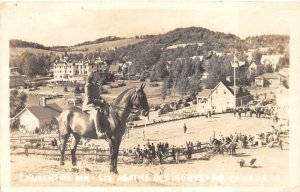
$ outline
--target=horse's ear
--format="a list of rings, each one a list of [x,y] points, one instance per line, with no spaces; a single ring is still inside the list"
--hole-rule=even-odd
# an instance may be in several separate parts
[[[143,90],[146,84],[142,83],[140,89]]]

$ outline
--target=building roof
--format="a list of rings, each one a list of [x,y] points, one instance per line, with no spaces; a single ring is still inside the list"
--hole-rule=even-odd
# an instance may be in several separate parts
[[[55,117],[58,117],[62,111],[62,109],[55,103],[50,103],[52,104],[48,104],[44,107],[40,105],[36,106],[27,107],[18,114],[17,113],[16,117],[20,115],[24,111],[27,109],[29,111],[38,119],[40,120],[43,119],[47,119]]]
[[[277,73],[265,73],[261,75],[257,77],[255,78],[257,79],[278,79],[278,77]]]
[[[201,62],[203,60],[204,56],[193,56],[189,58],[193,59],[191,60],[199,59]]]
[[[209,97],[212,92],[212,89],[203,89],[202,91],[198,93],[197,97]]]
[[[283,68],[279,70],[278,75],[284,76],[285,77],[289,77],[289,68]]]
[[[257,65],[255,66],[259,65],[254,61],[251,61],[249,65],[249,67],[252,65]]]
[[[261,59],[261,63],[264,64],[277,64],[279,63],[279,59],[284,56],[282,55],[262,55]]]
[[[118,72],[120,70],[120,66],[116,64],[112,64],[111,66],[110,64],[109,71]]]

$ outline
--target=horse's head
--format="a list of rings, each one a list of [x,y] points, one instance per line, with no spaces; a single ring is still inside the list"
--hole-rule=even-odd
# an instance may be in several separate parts
[[[143,116],[148,116],[149,112],[149,107],[146,95],[143,89],[144,89],[145,85],[146,84],[142,84],[140,88],[137,88],[132,96],[131,100],[133,105],[139,109],[141,110]]]

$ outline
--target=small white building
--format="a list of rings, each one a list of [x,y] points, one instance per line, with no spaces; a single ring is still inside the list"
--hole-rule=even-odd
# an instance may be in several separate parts
[[[261,60],[261,64],[264,65],[268,65],[272,66],[272,69],[275,70],[279,62],[280,58],[284,57],[284,55],[262,55]]]
[[[280,79],[277,73],[265,73],[255,78],[255,86],[258,87],[264,88],[265,87],[278,87],[280,84]]]
[[[40,129],[47,125],[50,125],[53,121],[55,119],[59,116],[62,111],[62,110],[56,103],[46,104],[46,101],[44,100],[42,105],[27,107],[25,108],[13,118],[17,119],[16,118],[20,120],[20,128],[24,129],[29,132],[32,132],[36,130],[36,129]]]
[[[283,68],[279,70],[278,73],[278,74],[280,81],[281,85],[284,81],[289,84],[289,68]]]
[[[249,66],[248,69],[248,75],[256,74],[258,65],[253,61],[252,61]]]
[[[236,108],[234,107],[236,101],[236,107],[241,106],[247,103],[251,100],[252,100],[252,96],[249,93],[245,92],[240,92],[236,91],[236,99],[234,96],[234,91],[222,81],[220,81],[215,87],[214,89],[205,89],[197,94],[197,111],[200,113],[206,113],[207,111],[220,112],[224,112],[227,110]]]
[[[288,108],[289,106],[289,89],[288,85],[283,85],[283,84],[281,85],[277,88],[275,94],[276,92],[276,103],[278,107],[283,108]]]

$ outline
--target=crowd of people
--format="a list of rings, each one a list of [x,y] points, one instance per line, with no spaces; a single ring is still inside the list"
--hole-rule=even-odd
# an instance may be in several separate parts
[[[283,141],[281,136],[288,134],[288,129],[284,131],[282,129],[281,131],[281,126],[277,129],[273,124],[272,126],[272,131],[267,131],[252,135],[250,133],[249,135],[240,133],[235,133],[225,137],[220,132],[217,137],[213,136],[213,137],[214,138],[210,137],[210,145],[214,147],[214,150],[220,153],[220,154],[224,154],[224,150],[230,150],[228,151],[232,153],[230,154],[235,154],[235,150],[238,145],[242,148],[261,147],[265,145],[268,147],[274,147],[276,143],[278,143],[278,147],[282,150],[283,150]]]
[[[128,149],[123,149],[123,157],[127,156],[134,157],[137,162],[141,162],[143,163],[147,162],[153,164],[155,159],[157,159],[158,160],[160,164],[162,164],[164,159],[171,158],[173,162],[179,163],[180,159],[180,156],[184,156],[187,159],[192,159],[192,154],[197,150],[201,150],[201,142],[197,141],[195,145],[192,141],[186,141],[185,145],[177,146],[173,145],[171,147],[168,142],[160,142],[155,145],[156,144],[148,142],[141,146],[139,143],[136,147],[132,147]]]
[[[233,112],[234,116],[238,115],[239,118],[241,118],[243,113],[245,117],[246,117],[248,113],[251,118],[254,116],[257,118],[268,117],[277,117],[277,115],[274,108],[270,108],[258,107],[254,108],[240,107],[241,108],[234,109]],[[278,118],[277,119],[278,121]]]

